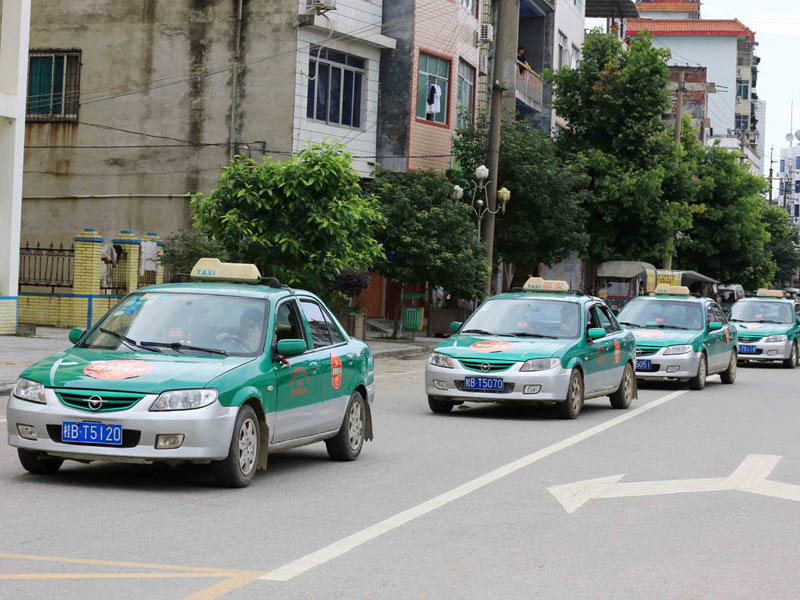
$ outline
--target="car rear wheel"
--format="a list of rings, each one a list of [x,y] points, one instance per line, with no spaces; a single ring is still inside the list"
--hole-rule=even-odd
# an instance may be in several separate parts
[[[450,413],[456,403],[451,401],[443,400],[435,396],[428,395],[428,402],[430,410],[435,413],[442,414]]]
[[[734,349],[731,354],[729,365],[726,371],[721,374],[721,379],[722,383],[727,384],[733,384],[736,380],[738,360],[737,359],[737,353]]]
[[[17,450],[19,460],[23,468],[29,472],[35,474],[52,474],[58,471],[63,463],[63,458],[48,457],[46,453],[19,448]]]
[[[258,417],[252,407],[244,404],[240,409],[235,424],[227,458],[212,464],[215,478],[221,485],[238,488],[246,487],[250,484],[257,469],[261,440]]]
[[[705,386],[707,375],[707,360],[705,354],[702,353],[697,374],[689,380],[689,388],[692,390],[702,390]]]
[[[571,375],[566,400],[557,404],[559,418],[566,419],[575,419],[580,413],[584,403],[584,388],[582,374],[575,368]]]
[[[335,437],[326,440],[326,448],[331,459],[339,461],[353,461],[358,457],[363,447],[366,418],[366,410],[365,401],[362,395],[356,391],[351,397],[340,429]]]
[[[791,353],[789,358],[783,361],[783,366],[788,369],[793,369],[797,366],[798,362],[798,351],[797,344],[795,341],[792,345]]]
[[[624,369],[620,385],[617,391],[610,395],[610,402],[612,407],[616,409],[626,409],[630,406],[635,394],[635,376],[633,368],[630,363],[627,363]]]

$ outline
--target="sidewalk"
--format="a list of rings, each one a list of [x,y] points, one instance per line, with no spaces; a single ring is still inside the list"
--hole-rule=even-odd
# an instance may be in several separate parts
[[[19,374],[29,365],[51,354],[72,346],[68,339],[69,329],[37,327],[35,337],[0,336],[0,393],[10,390]],[[414,355],[428,351],[441,340],[433,338],[418,338],[413,341],[407,340],[373,339],[366,341],[376,359],[389,358],[398,358]]]

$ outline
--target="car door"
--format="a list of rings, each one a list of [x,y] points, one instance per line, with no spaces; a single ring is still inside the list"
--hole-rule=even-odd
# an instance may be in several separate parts
[[[603,377],[607,375],[602,372],[606,362],[605,349],[604,345],[605,339],[595,340],[591,340],[588,335],[588,329],[601,327],[600,323],[600,319],[594,304],[587,304],[585,310],[585,320],[586,326],[584,331],[585,347],[583,357],[584,381],[585,394],[591,395],[604,389]]]
[[[322,382],[316,375],[318,371],[318,364],[315,372],[315,355],[312,349],[304,320],[297,302],[293,297],[279,303],[276,308],[271,341],[271,347],[278,391],[277,412],[272,439],[273,443],[296,439],[312,435],[320,431],[314,421],[314,404],[319,395]],[[280,357],[277,353],[277,342],[282,339],[303,339],[310,349],[301,355],[290,357]]]
[[[720,331],[719,342],[720,369],[724,369],[729,365],[731,355],[736,343],[736,338],[731,331],[731,327],[725,314],[721,307],[717,303],[712,303],[712,310],[715,320],[723,324],[723,329]]]
[[[708,371],[713,372],[719,370],[723,359],[725,335],[723,331],[710,331],[710,322],[717,321],[717,316],[714,312],[712,303],[708,302],[705,306],[706,318],[706,339],[705,346],[707,350],[708,362]]]
[[[603,326],[608,333],[607,339],[602,340],[605,344],[609,358],[607,362],[608,368],[608,384],[609,388],[618,386],[621,381],[623,372],[625,367],[625,334],[610,309],[606,306],[602,305],[598,305],[599,316],[602,328]]]

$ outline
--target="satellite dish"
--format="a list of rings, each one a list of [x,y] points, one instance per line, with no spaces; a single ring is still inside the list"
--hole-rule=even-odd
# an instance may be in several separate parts
[[[791,142],[793,141],[793,137],[795,137],[790,133],[788,133],[785,137],[786,141]]]
[[[800,130],[797,130],[794,135],[797,140],[800,141]]]

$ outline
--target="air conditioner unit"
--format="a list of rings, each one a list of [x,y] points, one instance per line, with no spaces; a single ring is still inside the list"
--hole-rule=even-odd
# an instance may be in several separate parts
[[[489,43],[493,42],[494,37],[493,26],[487,23],[482,23],[477,34],[477,39],[478,43]]]
[[[329,11],[336,10],[336,0],[306,0],[306,6],[309,11],[315,11],[318,15]]]

